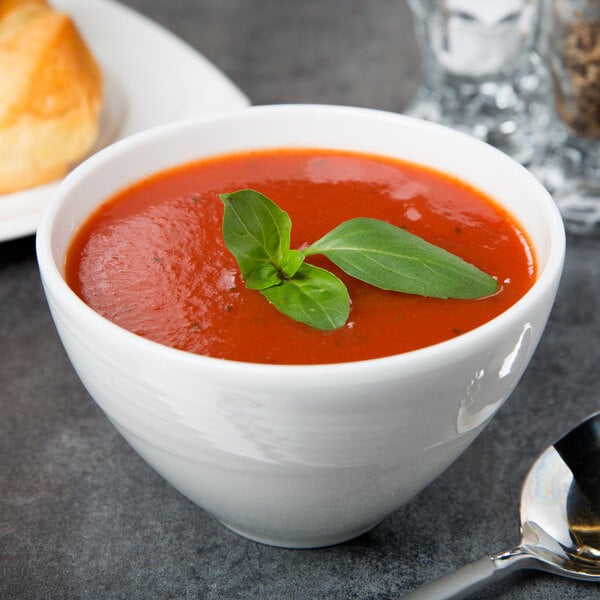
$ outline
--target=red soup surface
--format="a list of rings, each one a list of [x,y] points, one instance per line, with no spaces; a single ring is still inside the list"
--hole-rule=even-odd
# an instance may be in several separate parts
[[[92,308],[121,327],[162,344],[200,354],[241,361],[287,364],[329,363],[362,360],[405,352],[447,340],[485,323],[513,305],[531,286],[535,278],[535,261],[527,240],[510,215],[481,193],[454,178],[420,166],[376,156],[341,151],[284,149],[231,154],[204,160],[159,173],[124,190],[101,206],[77,233],[67,254],[66,275],[69,285]],[[224,246],[221,229],[223,206],[218,194],[251,187],[265,194],[291,215],[293,248],[312,243],[345,220],[359,216],[386,220],[458,255],[498,279],[500,286],[496,295],[476,300],[442,300],[380,290],[344,275],[324,257],[311,257],[309,261],[338,273],[349,289],[352,311],[345,327],[324,332],[296,322],[280,314],[260,293],[246,288],[234,259]]]

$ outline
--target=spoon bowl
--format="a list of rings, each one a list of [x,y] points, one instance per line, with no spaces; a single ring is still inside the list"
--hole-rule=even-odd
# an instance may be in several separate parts
[[[457,600],[466,596],[518,569],[536,569],[576,579],[600,582],[600,411],[590,416],[542,453],[532,466],[523,484],[520,503],[521,543],[508,551],[486,556],[406,595],[407,600]]]

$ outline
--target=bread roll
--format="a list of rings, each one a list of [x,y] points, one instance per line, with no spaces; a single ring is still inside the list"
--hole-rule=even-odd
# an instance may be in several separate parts
[[[69,16],[55,11],[43,0],[0,0],[0,194],[12,192],[51,181],[64,175],[73,163],[84,157],[93,145],[98,135],[99,115],[102,103],[102,76],[98,66]]]

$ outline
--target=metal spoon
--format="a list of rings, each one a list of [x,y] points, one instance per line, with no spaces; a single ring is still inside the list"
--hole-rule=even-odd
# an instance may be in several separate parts
[[[519,545],[502,553],[486,556],[416,590],[404,596],[405,600],[455,600],[463,598],[518,569],[536,569],[581,580],[600,582],[600,412],[593,414],[541,454],[528,473],[522,489],[520,506],[521,540]]]

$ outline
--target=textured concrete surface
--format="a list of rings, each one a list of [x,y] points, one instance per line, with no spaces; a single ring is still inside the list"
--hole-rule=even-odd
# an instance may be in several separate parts
[[[82,388],[59,343],[40,287],[32,237],[0,244],[0,598],[10,600],[67,599],[315,599],[391,599],[488,552],[497,552],[518,543],[518,498],[521,481],[538,452],[588,413],[600,409],[600,316],[600,241],[569,238],[566,270],[547,330],[523,381],[487,429],[445,474],[408,504],[361,538],[335,547],[305,551],[277,549],[246,541],[227,530],[165,483],[125,443]],[[414,93],[420,75],[409,10],[401,0],[307,0],[301,3],[284,0],[131,0],[127,3],[185,39],[232,78],[255,104],[302,101],[337,103],[400,110]],[[600,587],[533,572],[521,572],[475,596],[475,600],[553,599],[590,599],[600,596]]]

